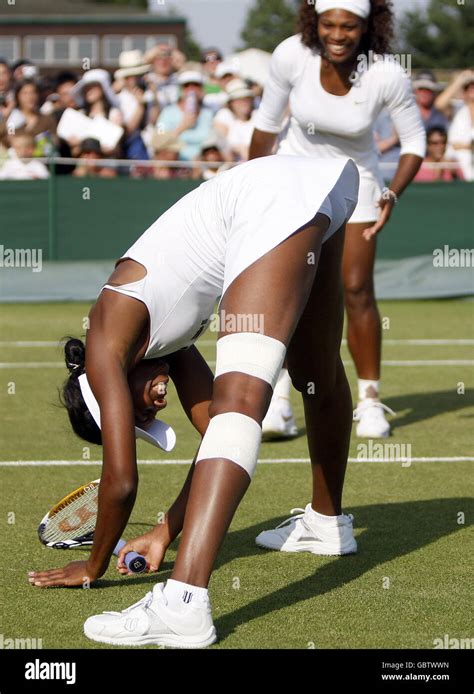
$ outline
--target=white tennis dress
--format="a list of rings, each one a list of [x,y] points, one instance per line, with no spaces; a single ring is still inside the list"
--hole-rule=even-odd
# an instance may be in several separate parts
[[[401,155],[409,153],[425,157],[426,137],[424,127],[414,99],[411,81],[398,62],[386,56],[376,56],[378,59],[359,72],[357,82],[345,96],[338,96],[328,93],[321,85],[321,56],[302,43],[300,35],[294,35],[281,43],[273,52],[269,79],[265,86],[262,102],[255,118],[255,127],[262,131],[281,135],[278,153],[311,156],[321,159],[352,158],[358,166],[361,178],[359,200],[351,222],[369,222],[378,219],[379,211],[376,205],[381,196],[383,184],[373,132],[373,125],[380,111],[386,107],[398,133],[401,144]],[[289,122],[282,132],[288,105],[291,113]]]
[[[351,215],[357,202],[359,178],[356,165],[350,158],[320,161],[313,158],[277,155],[253,160],[221,174],[186,195],[159,218],[121,258],[132,258],[145,267],[147,274],[143,279],[116,287],[108,285],[104,287],[142,301],[148,308],[150,319],[150,341],[144,359],[162,357],[193,344],[206,327],[216,303],[233,281],[247,268],[298,230],[312,221],[319,211],[332,220],[324,241],[339,229]]]

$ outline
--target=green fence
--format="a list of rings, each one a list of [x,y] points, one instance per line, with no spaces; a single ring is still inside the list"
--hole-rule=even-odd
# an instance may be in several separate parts
[[[0,242],[6,248],[42,248],[44,260],[58,260],[65,261],[113,259],[120,256],[152,222],[181,197],[198,185],[192,181],[157,181],[126,179],[81,179],[64,176],[54,176],[47,181],[16,182],[8,181],[0,183],[0,213],[1,227]],[[380,236],[378,258],[382,260],[394,260],[432,254],[433,250],[448,244],[452,248],[471,248],[473,244],[473,184],[460,182],[453,183],[417,184],[410,186],[395,211],[391,222]]]

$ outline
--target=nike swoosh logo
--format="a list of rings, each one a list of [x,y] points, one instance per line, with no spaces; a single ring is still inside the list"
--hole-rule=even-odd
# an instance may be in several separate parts
[[[286,422],[288,422],[292,420],[292,415],[285,417],[287,416],[282,415],[283,420]]]

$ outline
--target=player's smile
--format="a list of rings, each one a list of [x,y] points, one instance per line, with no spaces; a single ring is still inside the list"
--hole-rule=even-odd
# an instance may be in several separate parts
[[[166,396],[167,392],[167,385],[169,381],[169,367],[167,363],[160,359],[151,359],[140,362],[130,374],[128,379],[134,405],[136,422],[139,424],[146,424],[152,421],[158,412],[167,406]]]

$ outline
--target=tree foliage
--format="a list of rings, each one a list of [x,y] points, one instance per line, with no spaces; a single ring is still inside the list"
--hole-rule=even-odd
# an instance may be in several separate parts
[[[453,0],[448,2],[444,0],[431,0],[426,11],[412,10],[406,13],[401,22],[401,49],[405,52],[412,54],[412,62],[415,67],[455,69],[472,67],[474,62],[474,3],[470,0]]]
[[[242,48],[257,48],[271,53],[282,40],[294,34],[297,16],[297,9],[299,2],[287,0],[255,0],[253,7],[249,10],[244,28],[241,33],[243,44]]]

